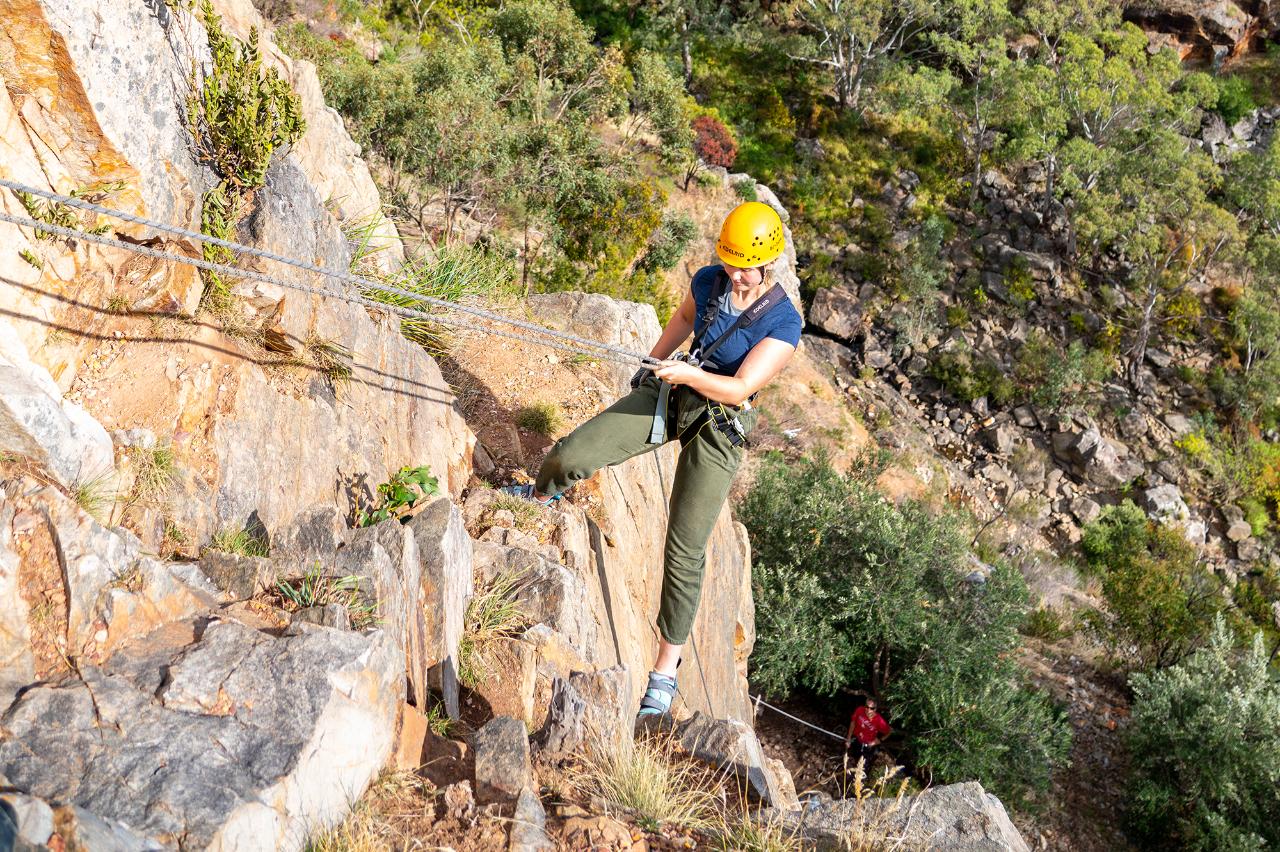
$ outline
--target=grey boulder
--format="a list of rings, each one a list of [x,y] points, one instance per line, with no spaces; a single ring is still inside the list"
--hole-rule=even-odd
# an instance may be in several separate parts
[[[404,694],[403,666],[394,643],[381,630],[358,634],[302,625],[277,638],[232,621],[213,621],[192,644],[170,644],[170,630],[162,631],[116,654],[102,667],[82,664],[81,676],[27,689],[0,721],[8,735],[0,745],[0,770],[13,788],[35,797],[65,803],[125,827],[148,842],[219,850],[302,849],[310,834],[338,822],[386,762],[393,745],[396,714]]]
[[[793,829],[816,850],[843,850],[852,831],[872,826],[875,833],[894,838],[903,849],[927,848],[936,852],[1029,852],[1029,847],[1013,824],[999,799],[988,793],[976,781],[930,789],[899,801],[893,798],[850,799],[834,801],[827,799],[810,800],[800,811],[780,814],[767,810],[759,816],[761,820],[780,819],[785,827]]]

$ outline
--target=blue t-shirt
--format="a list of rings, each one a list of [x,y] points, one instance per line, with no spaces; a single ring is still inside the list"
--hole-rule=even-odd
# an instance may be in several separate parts
[[[731,376],[735,374],[753,347],[768,336],[797,347],[801,337],[803,320],[789,298],[775,306],[749,326],[736,330],[713,354],[711,361],[702,365],[708,372]],[[703,328],[709,301],[715,288],[717,274],[721,272],[720,265],[712,265],[700,269],[692,278],[691,289],[696,303],[695,332],[704,347],[709,346],[736,321],[742,311],[733,306],[729,289],[724,293],[717,315],[704,333]]]

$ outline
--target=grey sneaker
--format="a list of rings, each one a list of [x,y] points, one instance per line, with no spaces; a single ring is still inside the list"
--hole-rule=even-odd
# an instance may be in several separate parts
[[[560,499],[560,495],[554,495],[544,500],[540,500],[534,496],[535,488],[533,484],[521,484],[517,485],[508,485],[497,489],[500,493],[525,499],[530,500],[544,506],[547,506]]]

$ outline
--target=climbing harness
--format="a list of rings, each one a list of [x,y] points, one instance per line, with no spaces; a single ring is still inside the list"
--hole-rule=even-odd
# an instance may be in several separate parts
[[[679,352],[670,359],[686,362],[695,367],[717,366],[712,356],[734,333],[751,325],[788,298],[782,284],[776,283],[737,317],[736,321],[704,349],[701,341],[707,330],[718,316],[722,302],[727,296],[731,285],[727,274],[722,270],[717,270],[715,284],[707,301],[703,316],[703,331],[695,335],[689,353]],[[707,400],[707,414],[716,429],[724,433],[734,448],[746,443],[746,431],[737,415],[750,410],[754,394],[739,407]],[[671,385],[663,380],[660,386],[648,443],[662,443],[665,438]],[[698,426],[706,421],[699,419]]]
[[[507,325],[541,337],[479,325],[471,320],[378,301],[356,293],[340,292],[328,287],[314,287],[243,268],[155,248],[136,238],[118,239],[83,229],[48,223],[0,211],[0,221],[73,240],[81,240],[154,258],[188,265],[236,278],[258,281],[297,291],[334,299],[407,317],[474,329],[526,343],[546,346],[598,359],[651,368],[658,365],[658,360],[641,353],[505,316],[491,311],[414,292],[346,271],[328,269],[311,263],[110,208],[79,198],[0,178],[0,187],[42,198],[56,203],[140,225],[195,241],[228,249],[235,254],[269,260],[355,286],[358,293],[381,292],[478,319]]]

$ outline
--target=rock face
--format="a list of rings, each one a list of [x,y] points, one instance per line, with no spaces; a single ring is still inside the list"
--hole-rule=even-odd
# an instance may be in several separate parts
[[[810,308],[808,320],[819,329],[838,338],[849,340],[856,336],[864,330],[862,319],[862,307],[853,288],[847,285],[839,285],[819,289]]]
[[[112,443],[104,428],[80,407],[61,398],[61,394],[47,370],[31,362],[12,325],[0,319],[0,446],[41,466],[66,487],[114,472]]]
[[[559,684],[552,699],[547,722],[542,732],[541,747],[545,754],[562,757],[593,749],[611,753],[619,753],[631,739],[631,720],[634,715],[632,681],[626,669],[621,666],[592,673],[577,673]]]
[[[1077,475],[1102,488],[1120,488],[1143,473],[1143,464],[1129,456],[1127,448],[1103,437],[1095,427],[1079,433],[1056,433],[1052,438],[1054,452]]]
[[[361,635],[305,626],[277,638],[232,621],[216,621],[204,628],[190,622],[193,643],[173,645],[162,635],[116,654],[102,667],[81,665],[80,676],[30,688],[2,718],[8,736],[0,746],[0,773],[32,796],[72,803],[99,816],[120,822],[155,842],[218,849],[302,849],[310,831],[339,820],[352,800],[379,771],[392,749],[397,709],[404,693],[396,645],[380,630]]]
[[[476,793],[481,800],[511,801],[531,785],[532,778],[528,737],[524,722],[510,717],[499,716],[484,725],[472,738],[475,761]]]
[[[782,810],[791,810],[799,805],[789,774],[774,761],[766,757],[752,728],[743,721],[711,719],[696,713],[677,728],[676,733],[682,745],[688,753],[717,767],[743,776],[756,795],[773,807]]]
[[[1124,5],[1125,17],[1145,28],[1173,35],[1181,43],[1188,46],[1187,52],[1198,53],[1207,58],[1221,59],[1249,49],[1251,40],[1259,36],[1273,35],[1280,30],[1280,19],[1266,0],[1242,0],[1238,3],[1227,0],[1128,0]]]
[[[32,241],[15,227],[4,224],[0,234],[12,250],[0,258],[0,276],[16,285],[0,290],[0,302],[12,324],[0,362],[32,362],[44,368],[62,393],[86,400],[92,417],[114,428],[146,428],[173,447],[180,474],[171,522],[196,544],[222,529],[258,522],[273,536],[305,508],[339,497],[344,514],[373,502],[376,485],[404,464],[425,464],[456,494],[470,472],[471,434],[452,407],[452,394],[429,356],[394,332],[395,324],[371,318],[362,308],[261,285],[237,287],[255,323],[275,322],[290,347],[306,361],[307,342],[326,342],[351,352],[352,378],[335,387],[320,369],[282,368],[211,329],[176,325],[174,333],[157,336],[98,306],[119,298],[133,306],[154,303],[155,287],[180,295],[155,309],[177,315],[194,310],[201,284],[190,268],[159,263],[140,270],[137,256],[110,249]],[[191,13],[112,0],[94,7],[110,33],[82,26],[86,7],[76,0],[0,4],[0,40],[19,61],[8,65],[0,107],[5,175],[65,192],[117,181],[126,185],[104,200],[112,206],[187,227],[199,227],[201,195],[214,185],[213,176],[195,162],[182,117],[188,74],[208,60],[204,29]],[[322,106],[312,70],[292,71],[265,36],[261,44],[289,76],[312,81],[303,102],[309,130],[293,151],[278,153],[237,235],[238,239],[345,271],[350,259],[336,219],[326,210],[323,192],[341,196],[351,218],[379,207],[377,194],[337,116]],[[76,419],[74,408],[55,394],[47,402],[33,391],[37,373],[26,369],[25,387],[8,380],[0,407],[0,432],[7,437],[20,425],[75,438],[74,427],[94,440],[75,440],[83,453],[103,445],[104,432]],[[66,455],[65,443],[41,437],[47,466],[60,478],[82,475],[90,466]],[[228,28],[243,38],[260,19],[247,2],[217,5]],[[73,279],[77,282],[77,308],[54,295]],[[114,231],[140,238],[149,236],[142,227],[108,223]],[[26,214],[7,191],[0,198],[6,210]],[[21,248],[43,261],[39,270],[17,256]],[[71,331],[64,342],[48,343],[51,328]],[[26,55],[37,44],[54,44],[51,55]],[[26,92],[51,92],[38,100]]]
[[[584,488],[583,503],[555,513],[553,541],[506,534],[476,550],[457,503],[471,475],[474,440],[436,363],[384,314],[270,284],[233,281],[239,322],[194,320],[203,284],[193,269],[99,246],[43,241],[6,224],[0,230],[0,393],[0,776],[7,791],[0,807],[20,814],[23,842],[49,842],[51,831],[86,848],[295,849],[340,818],[392,755],[398,717],[428,706],[428,689],[441,691],[450,714],[458,714],[458,649],[475,575],[500,566],[528,566],[531,579],[520,600],[536,623],[525,635],[502,641],[509,733],[549,720],[543,742],[565,754],[592,740],[625,741],[654,651],[666,501],[675,467],[673,448],[603,472]],[[0,103],[0,174],[63,192],[90,190],[108,206],[198,229],[204,197],[218,180],[193,154],[183,117],[190,73],[208,68],[207,33],[192,12],[161,3],[0,0]],[[381,206],[372,182],[337,114],[324,107],[314,69],[280,54],[248,0],[217,0],[225,28],[244,39],[257,26],[264,55],[300,93],[308,131],[292,149],[277,151],[234,236],[240,241],[344,271],[352,261],[341,229]],[[747,722],[746,662],[754,637],[747,536],[725,508],[710,539],[704,601],[694,627],[678,710]],[[535,298],[532,310],[547,323],[642,352],[660,333],[653,309],[579,293]],[[95,518],[73,500],[74,489],[100,473],[133,476],[138,452],[163,447],[172,451],[172,481],[154,507],[120,501]],[[377,486],[405,465],[429,467],[443,491],[408,522],[351,531],[355,514],[377,500]],[[291,619],[255,600],[314,571],[322,578],[353,577],[360,587],[356,601],[299,603]],[[205,551],[215,534],[251,528],[270,552],[269,558]],[[86,215],[82,224],[194,256],[199,247]],[[350,352],[350,377],[325,367],[316,352]],[[248,267],[296,281],[294,271],[268,261],[243,259]],[[624,388],[631,371],[620,367],[598,381],[613,395]],[[793,245],[779,275],[797,298]],[[392,262],[401,249],[389,224],[380,262]],[[372,602],[378,629],[363,629],[357,605]],[[23,215],[20,200],[4,190],[0,206]],[[496,761],[492,779],[506,781],[506,764]],[[187,559],[161,561],[177,547]]]
[[[1028,852],[1029,848],[1009,818],[1001,802],[974,781],[931,789],[897,803],[893,798],[858,800],[810,800],[800,812],[779,815],[784,825],[795,830],[818,850],[839,850],[847,848],[846,840],[855,828],[893,838],[904,848],[926,848],[943,852]],[[762,819],[769,819],[774,812],[764,812]]]

